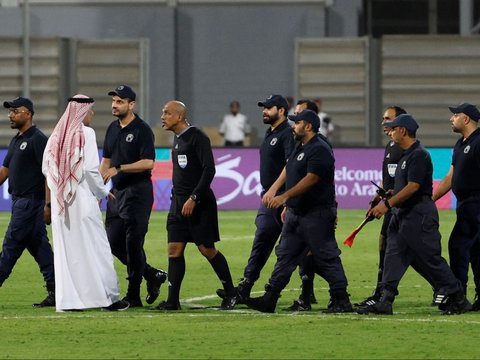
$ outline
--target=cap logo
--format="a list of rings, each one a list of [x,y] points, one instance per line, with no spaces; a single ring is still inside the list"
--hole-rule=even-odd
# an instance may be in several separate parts
[[[178,156],[177,160],[179,165],[181,168],[185,168],[187,166],[188,162],[187,155],[178,155]]]
[[[122,84],[121,86],[117,87],[117,90],[121,91],[122,89],[123,91],[124,87]]]
[[[401,168],[403,171],[406,167],[406,161],[403,161],[402,166],[401,164]]]
[[[273,95],[270,95],[267,99],[267,100],[272,99]]]
[[[467,145],[464,150],[464,153],[467,154],[470,150],[470,145]]]
[[[26,142],[22,142],[19,148],[21,149],[19,150],[25,150],[27,146],[27,142],[25,141]]]
[[[126,137],[126,142],[130,142],[129,143],[133,141],[134,137],[134,135],[130,133],[130,135],[129,133]]]
[[[297,157],[297,161],[301,161],[304,157],[304,153],[300,153]]]
[[[278,139],[276,137],[272,139],[270,143],[271,146],[273,146],[277,143]]]

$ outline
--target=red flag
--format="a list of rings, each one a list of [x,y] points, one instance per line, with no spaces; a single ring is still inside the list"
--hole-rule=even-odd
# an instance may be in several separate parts
[[[348,245],[346,246],[352,247],[354,240],[356,236],[365,225],[368,222],[373,220],[375,218],[372,216],[367,216],[358,227],[354,229],[354,231],[344,240],[343,244]]]

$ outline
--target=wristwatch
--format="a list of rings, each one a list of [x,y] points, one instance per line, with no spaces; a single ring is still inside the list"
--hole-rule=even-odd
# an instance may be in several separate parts
[[[197,201],[197,196],[195,194],[191,194],[189,198],[195,202]]]
[[[117,172],[121,172],[121,165],[119,164],[120,165],[116,165],[115,168],[117,171]]]

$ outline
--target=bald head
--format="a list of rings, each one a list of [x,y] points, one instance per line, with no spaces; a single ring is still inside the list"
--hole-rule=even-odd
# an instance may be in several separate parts
[[[176,100],[172,100],[166,103],[162,111],[162,117],[161,115],[162,122],[162,126],[164,129],[172,131],[176,133],[180,132],[188,126],[188,124],[186,121],[187,110],[185,104]]]

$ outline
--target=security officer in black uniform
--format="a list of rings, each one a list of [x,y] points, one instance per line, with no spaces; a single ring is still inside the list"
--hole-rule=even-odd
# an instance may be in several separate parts
[[[336,206],[334,180],[334,156],[329,146],[318,138],[317,134],[320,124],[319,116],[310,110],[306,110],[288,118],[294,122],[293,126],[295,137],[300,143],[287,161],[286,166],[279,177],[264,196],[262,201],[270,208],[286,206],[281,215],[284,222],[282,230],[282,240],[276,249],[277,261],[269,282],[266,286],[266,292],[262,297],[247,299],[247,306],[263,312],[274,312],[280,293],[288,283],[292,273],[308,251],[312,252],[317,273],[329,283],[331,299],[327,309],[328,313],[353,312],[346,289],[347,281],[340,258],[340,254],[335,237]],[[284,184],[286,189],[284,193],[275,195]]]
[[[116,198],[108,199],[106,217],[106,229],[112,252],[127,268],[129,285],[126,296],[123,300],[128,301],[131,307],[139,307],[143,306],[140,296],[140,287],[143,276],[147,283],[147,293],[146,302],[151,305],[159,295],[161,284],[166,281],[167,274],[162,270],[158,270],[147,264],[144,249],[144,242],[153,203],[153,187],[151,179],[151,172],[153,168],[155,159],[154,136],[149,125],[133,112],[135,106],[136,94],[128,85],[122,85],[107,94],[112,97],[112,114],[119,118],[110,124],[106,133],[100,170],[105,182],[112,180],[113,184],[112,192]]]
[[[47,234],[45,222],[50,223],[50,201],[46,202],[46,186],[44,177],[41,169],[44,150],[48,139],[32,122],[34,111],[31,99],[20,97],[10,101],[6,101],[2,104],[7,108],[12,129],[17,129],[18,133],[12,140],[0,171],[0,185],[9,179],[9,192],[12,196],[12,210],[10,222],[6,232],[0,257],[0,287],[10,275],[14,266],[25,249],[32,255],[39,266],[45,280],[48,296],[34,307],[55,306],[55,296],[54,263],[53,254]]]
[[[276,180],[286,164],[288,158],[296,146],[291,127],[287,121],[288,103],[282,95],[271,95],[264,101],[258,102],[258,106],[263,108],[263,123],[269,125],[260,148],[260,180],[262,187],[262,196]],[[255,221],[256,230],[249,259],[244,271],[244,276],[237,287],[239,297],[237,303],[244,303],[245,299],[250,297],[251,290],[261,271],[265,265],[280,235],[282,227],[281,214],[281,209],[269,209],[261,202]],[[216,291],[221,298],[226,297],[222,288]],[[284,192],[283,186],[278,192]]]
[[[162,125],[165,130],[171,131],[175,134],[172,152],[173,174],[172,200],[167,220],[169,268],[169,291],[167,301],[162,302],[154,309],[166,311],[180,310],[179,296],[181,284],[185,273],[185,262],[184,253],[187,243],[193,242],[201,253],[209,262],[224,287],[225,295],[220,307],[223,310],[232,310],[236,304],[237,297],[227,261],[223,254],[215,248],[215,242],[220,240],[219,234],[216,198],[210,186],[215,174],[215,165],[209,138],[202,131],[188,123],[186,119],[187,110],[185,105],[178,101],[170,101],[163,107],[162,118]]]
[[[380,299],[358,307],[357,312],[361,314],[393,314],[392,304],[397,293],[398,284],[411,263],[415,260],[433,281],[437,290],[437,303],[444,305],[444,314],[448,315],[466,312],[471,309],[471,305],[465,297],[461,283],[456,278],[441,255],[441,238],[438,221],[438,211],[432,199],[432,185],[433,165],[429,154],[415,137],[418,125],[414,118],[408,114],[402,114],[390,122],[386,122],[385,126],[391,128],[390,135],[395,143],[405,151],[396,168],[394,195],[371,209],[369,213],[377,218],[381,217],[394,207],[393,216],[388,228],[388,240],[385,258],[385,264],[381,286],[381,295]]]
[[[450,267],[465,289],[467,285],[469,263],[472,263],[476,292],[475,301],[471,310],[480,311],[480,301],[479,297],[480,287],[480,270],[479,265],[480,247],[480,135],[478,124],[480,113],[476,106],[469,103],[463,103],[458,106],[448,108],[453,114],[450,119],[452,130],[462,135],[455,145],[453,153],[451,166],[448,173],[440,183],[433,196],[435,202],[451,189],[457,198],[456,212],[457,218],[449,240],[449,251]]]

